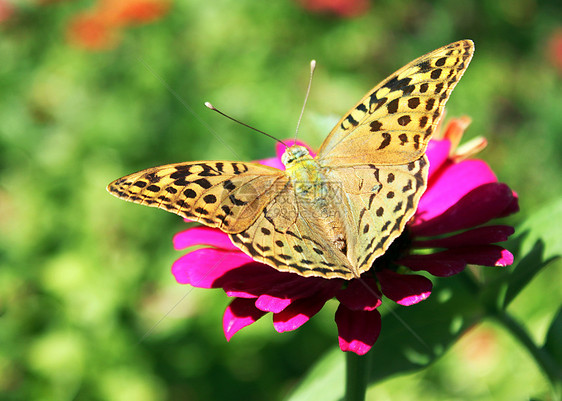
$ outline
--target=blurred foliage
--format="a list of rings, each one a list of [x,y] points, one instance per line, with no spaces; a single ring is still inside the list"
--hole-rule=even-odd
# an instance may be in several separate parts
[[[295,333],[276,334],[267,318],[236,335],[229,345],[222,335],[221,314],[229,300],[221,291],[202,291],[176,285],[168,267],[179,254],[172,250],[171,237],[186,225],[175,216],[119,202],[107,194],[104,187],[113,179],[143,168],[171,162],[208,159],[254,160],[273,154],[273,141],[219,117],[202,106],[206,99],[238,118],[281,138],[292,137],[304,95],[310,58],[315,58],[319,65],[299,137],[317,148],[330,128],[329,122],[343,114],[374,84],[414,58],[449,42],[469,37],[477,43],[474,60],[448,104],[448,116],[469,115],[474,119],[467,136],[486,135],[490,146],[480,155],[520,196],[521,212],[509,221],[516,224],[562,194],[562,73],[550,42],[562,25],[562,3],[548,0],[495,1],[372,1],[363,14],[352,17],[311,11],[296,1],[263,2],[254,0],[176,1],[157,20],[119,25],[119,36],[111,46],[96,50],[83,45],[72,25],[75,18],[93,8],[92,1],[25,1],[14,3],[0,0],[0,398],[8,400],[139,400],[280,399],[287,395],[316,360],[338,343],[331,305]],[[548,398],[548,384],[521,346],[492,323],[472,330],[441,359],[420,372],[385,381],[372,390],[374,399],[412,399],[463,399],[463,389],[479,387],[478,398],[493,400]],[[527,328],[540,345],[561,303],[562,264],[558,261],[541,271],[508,308]],[[514,398],[513,388],[520,389],[520,398]]]

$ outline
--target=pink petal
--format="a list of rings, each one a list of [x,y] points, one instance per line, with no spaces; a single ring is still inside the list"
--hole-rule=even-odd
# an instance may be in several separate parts
[[[253,261],[250,257],[240,252],[235,252],[220,250],[213,248],[202,248],[189,253],[181,257],[172,264],[172,273],[179,284],[190,284],[196,287],[205,288],[216,288],[222,286],[216,281],[228,272],[238,268]]]
[[[255,302],[255,306],[259,309],[265,312],[279,313],[289,306],[292,302],[292,300],[288,298],[282,298],[276,297],[269,295],[265,294],[259,296]]]
[[[317,296],[318,294],[333,293],[341,287],[341,282],[338,280],[327,280],[319,278],[306,278],[293,274],[283,273],[285,274],[279,274],[275,282],[265,283],[268,286],[263,286],[251,289],[253,294],[260,294],[256,302],[256,308],[269,312],[278,313],[282,311],[294,301],[299,299]]]
[[[432,282],[425,277],[417,275],[405,275],[396,273],[390,270],[385,269],[376,273],[378,279],[381,285],[381,289],[384,295],[390,299],[401,305],[408,306],[418,303],[428,298],[431,293],[432,287]]]
[[[257,163],[267,166],[279,169],[280,170],[285,170],[285,167],[281,161],[279,157],[274,157],[272,158],[262,159],[257,161]]]
[[[241,272],[236,279],[224,284],[224,288],[231,297],[233,292],[241,291],[251,294],[255,297],[266,294],[279,298],[284,298],[295,299],[309,296],[317,292],[320,288],[324,288],[327,284],[333,285],[338,284],[337,280],[330,282],[324,279],[316,278],[305,278],[292,273],[280,272],[268,266],[262,264],[264,270],[257,272],[253,271]]]
[[[424,270],[435,276],[442,277],[448,277],[460,273],[466,266],[466,262],[463,260],[455,260],[447,259],[444,254],[441,258],[436,254],[429,255],[411,255],[405,258],[399,260],[396,262],[415,271]]]
[[[438,239],[421,241],[414,241],[413,247],[420,248],[450,248],[467,246],[488,244],[506,241],[510,235],[514,233],[513,227],[504,225],[492,225],[469,230],[453,236]]]
[[[379,335],[381,327],[381,317],[378,310],[368,311],[353,311],[340,304],[335,315],[335,320],[338,327],[338,338],[341,351],[350,351],[360,355],[364,355],[369,351],[376,341]]]
[[[478,246],[451,249],[443,252],[445,254],[452,257],[464,260],[466,263],[484,266],[495,266],[502,267],[510,265],[513,263],[513,255],[505,249],[496,245],[482,245]]]
[[[508,251],[503,248],[496,245],[482,245],[467,247],[450,249],[445,251],[424,255],[411,255],[396,262],[408,267],[413,270],[424,270],[436,276],[444,277],[456,274],[463,270],[466,264],[472,264],[486,266],[506,266],[513,263],[513,255]]]
[[[355,279],[350,281],[348,287],[340,291],[337,296],[337,299],[348,308],[355,311],[362,310],[367,311],[371,311],[380,306],[382,295],[378,289],[376,280],[371,277],[366,277],[364,278]]]
[[[426,153],[428,157],[429,161],[429,180],[432,180],[435,173],[445,162],[448,158],[451,146],[450,141],[446,140],[436,140],[434,139],[429,142]]]
[[[204,226],[197,226],[183,231],[176,234],[173,239],[174,249],[179,250],[193,246],[208,245],[218,248],[227,250],[240,251],[237,247],[233,245],[228,235],[218,229]]]
[[[505,217],[510,215],[519,211],[518,196],[516,192],[512,191],[513,196],[513,200],[512,201],[506,208],[498,217]]]
[[[506,249],[502,249],[501,253],[501,257],[497,259],[494,265],[494,266],[503,267],[512,265],[514,261],[514,257],[513,254]]]
[[[265,312],[258,310],[254,305],[252,300],[235,298],[226,309],[223,318],[223,330],[227,341],[230,341],[233,335],[241,329],[253,323],[263,316]]]
[[[316,296],[298,299],[293,302],[286,308],[282,312],[273,314],[273,323],[275,330],[280,333],[294,330],[301,326],[305,323],[320,310],[328,299],[332,298],[336,291],[326,291],[322,294],[316,294]]]
[[[497,180],[490,168],[483,161],[477,160],[466,160],[455,164],[449,164],[441,169],[430,184],[420,200],[416,214],[411,225],[414,227],[442,214],[443,213],[471,191],[478,187],[488,183],[496,182]]]
[[[266,265],[257,262],[255,262],[263,268],[259,269],[247,269],[236,271],[236,275],[229,279],[223,282],[223,287],[229,296],[238,296],[243,297],[239,294],[245,293],[255,298],[265,293],[278,283],[284,279],[284,274],[291,274],[289,273],[281,273]]]
[[[494,218],[499,216],[513,200],[513,194],[507,185],[499,183],[488,183],[474,189],[456,202],[455,204],[438,216],[435,216],[430,219],[423,222],[416,222],[411,227],[411,232],[416,236],[433,236],[465,229],[483,224]]]
[[[245,298],[257,298],[262,295],[271,292],[278,284],[283,282],[286,275],[290,275],[290,273],[282,273],[264,264],[255,261],[254,263],[245,265],[234,271],[226,273],[219,281],[221,286],[229,296],[233,296]]]

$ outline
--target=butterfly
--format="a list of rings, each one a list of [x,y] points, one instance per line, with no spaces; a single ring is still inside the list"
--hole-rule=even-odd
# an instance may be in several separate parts
[[[313,159],[306,147],[295,145],[287,148],[282,157],[286,171],[254,163],[223,161],[200,161],[171,164],[147,169],[115,180],[106,187],[110,193],[124,200],[166,210],[205,225],[218,228],[229,235],[232,243],[255,260],[267,264],[280,271],[291,272],[307,277],[354,279],[370,269],[374,262],[402,232],[415,211],[427,184],[429,163],[425,153],[427,145],[442,115],[446,101],[468,66],[474,51],[473,41],[461,40],[440,48],[416,59],[400,69],[373,88],[336,124]]]

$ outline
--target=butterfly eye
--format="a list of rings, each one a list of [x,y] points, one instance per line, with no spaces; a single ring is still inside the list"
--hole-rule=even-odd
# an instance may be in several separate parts
[[[288,165],[293,163],[296,160],[300,159],[309,155],[309,152],[305,147],[296,145],[286,149],[286,150],[284,154],[282,156],[282,160],[283,164],[287,167]]]
[[[296,158],[300,158],[307,155],[309,153],[307,149],[305,147],[299,146],[295,146],[293,152]]]

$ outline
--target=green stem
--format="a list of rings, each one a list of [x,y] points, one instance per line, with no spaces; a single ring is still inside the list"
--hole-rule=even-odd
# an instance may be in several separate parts
[[[536,346],[536,345],[527,332],[514,318],[504,311],[498,311],[492,315],[516,338],[520,341],[532,356],[536,362],[547,376],[553,388],[559,390],[559,384],[562,380],[562,372],[550,355],[542,349]]]
[[[346,352],[346,378],[345,401],[364,401],[366,393],[367,385],[368,381],[370,364],[369,363],[370,357],[368,352],[366,355],[360,356],[352,352]]]

